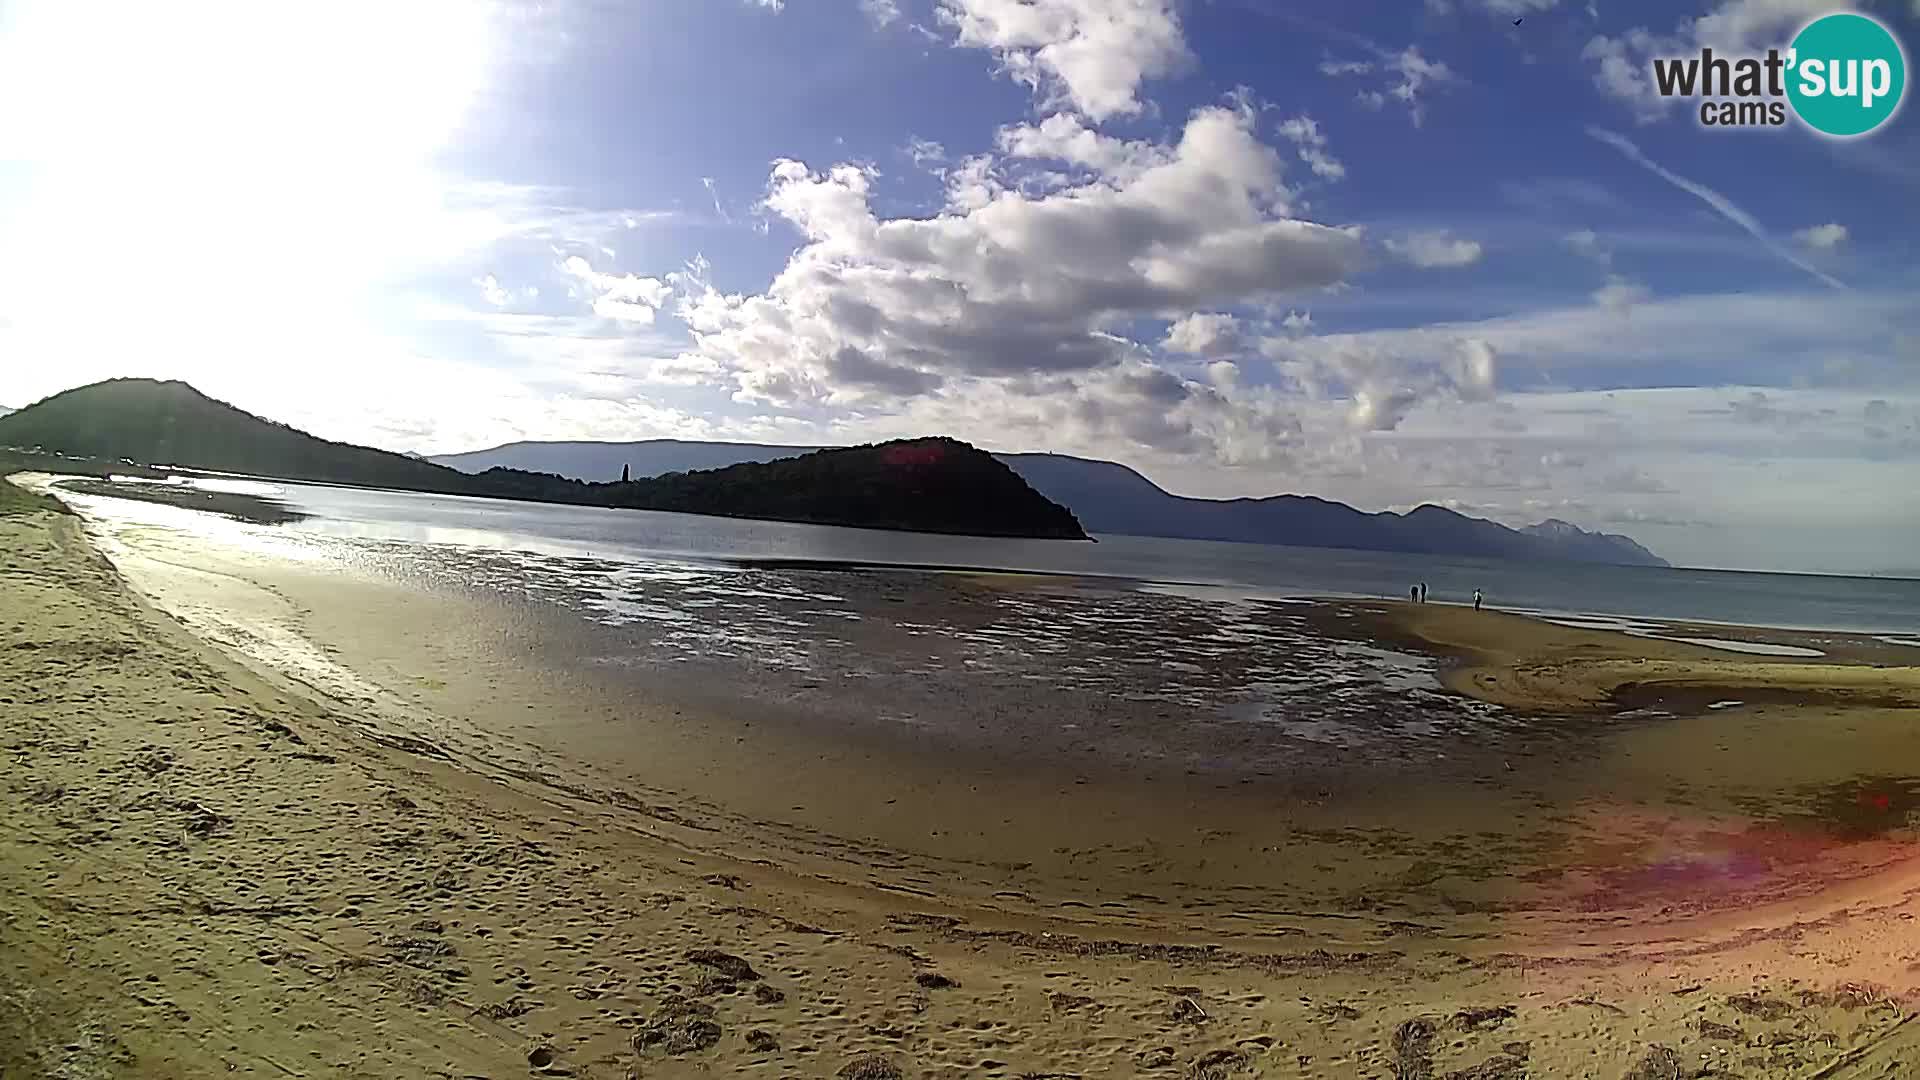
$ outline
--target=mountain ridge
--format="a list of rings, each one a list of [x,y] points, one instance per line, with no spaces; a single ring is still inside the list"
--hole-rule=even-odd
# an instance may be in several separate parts
[[[1086,540],[1084,531],[1070,511],[1041,495],[1005,464],[967,443],[943,437],[820,450],[773,464],[744,462],[722,470],[679,472],[627,482],[599,483],[501,466],[473,474],[404,454],[325,440],[208,397],[184,382],[117,378],[62,392],[0,419],[0,445],[34,451],[307,481],[622,509],[648,509],[738,518],[965,535]]]
[[[1049,452],[994,454],[1043,495],[1069,508],[1089,532],[1399,552],[1656,566],[1670,565],[1630,537],[1584,530],[1555,518],[1520,530],[1427,503],[1404,513],[1362,511],[1334,500],[1293,494],[1215,500],[1171,494],[1128,465]],[[616,476],[628,464],[638,477],[660,467],[670,471],[694,460],[760,461],[818,449],[790,445],[654,439],[623,443],[590,441],[523,441],[465,453],[433,456],[429,460],[457,468],[507,463],[570,475],[577,468],[581,479]]]

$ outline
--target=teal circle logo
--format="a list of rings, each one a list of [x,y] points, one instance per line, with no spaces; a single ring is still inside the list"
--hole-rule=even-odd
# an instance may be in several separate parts
[[[1805,26],[1793,40],[1789,57],[1788,97],[1796,114],[1817,132],[1836,137],[1853,137],[1871,132],[1889,120],[1900,107],[1906,84],[1906,59],[1900,43],[1886,27],[1872,17],[1849,12],[1826,15]]]

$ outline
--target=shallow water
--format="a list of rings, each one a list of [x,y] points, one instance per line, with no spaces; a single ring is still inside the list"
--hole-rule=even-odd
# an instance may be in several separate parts
[[[1648,635],[1667,640],[1727,651],[1759,655],[1811,658],[1821,657],[1826,654],[1821,650],[1803,647],[1764,642],[1743,641],[1703,637],[1668,635]]]
[[[1126,579],[1249,597],[1355,596],[1405,598],[1409,585],[1426,582],[1436,601],[1466,602],[1477,588],[1499,609],[1912,635],[1920,623],[1920,580],[1541,563],[1105,535],[1096,543],[955,537],[740,520],[646,511],[613,510],[279,483],[276,497],[307,519],[285,527],[320,535],[400,540],[648,562],[789,560],[1003,569]]]
[[[1098,757],[1255,773],[1351,765],[1356,750],[1371,769],[1419,767],[1456,755],[1487,757],[1538,725],[1441,688],[1435,658],[1335,640],[1315,630],[1302,598],[1251,594],[1243,585],[1141,582],[1137,579],[866,568],[786,559],[725,560],[651,552],[628,542],[596,544],[570,533],[582,510],[289,486],[280,495],[310,514],[330,500],[358,510],[271,527],[93,495],[75,495],[106,523],[161,523],[282,557],[374,572],[412,585],[474,592],[537,603],[577,617],[582,631],[567,646],[603,673],[673,672],[809,708],[844,707],[848,692],[871,697],[885,687],[884,722],[975,749],[1008,739],[981,715],[1040,715],[1020,737]],[[1818,650],[1767,642],[1684,636],[1647,618],[1547,615],[1552,622],[1748,653],[1815,657]],[[980,551],[1094,550],[1088,546],[905,536],[903,543]],[[859,531],[778,526],[814,553]],[[757,528],[758,524],[653,514],[685,530]],[[467,527],[481,513],[543,532],[480,532]],[[450,514],[466,523],[452,528],[406,524]]]

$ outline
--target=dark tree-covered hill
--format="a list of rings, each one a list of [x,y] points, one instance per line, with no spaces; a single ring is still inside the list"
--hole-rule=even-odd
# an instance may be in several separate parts
[[[475,476],[404,454],[328,441],[213,400],[184,383],[120,378],[64,392],[0,419],[0,447],[306,481],[427,492],[885,529],[1007,537],[1086,539],[1072,512],[1042,496],[995,457],[955,439],[931,438],[821,451],[775,462],[665,475],[630,482],[590,483],[545,473],[495,467]]]

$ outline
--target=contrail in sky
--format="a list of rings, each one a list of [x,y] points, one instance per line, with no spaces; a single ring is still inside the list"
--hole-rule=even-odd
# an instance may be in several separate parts
[[[1833,288],[1843,290],[1848,289],[1845,284],[1809,263],[1772,238],[1758,221],[1718,192],[1667,170],[1644,155],[1632,141],[1617,133],[1596,127],[1588,127],[1587,132],[1593,137],[1617,149],[1629,158],[1675,186],[1699,198],[1720,214],[1754,236],[1769,250]]]

